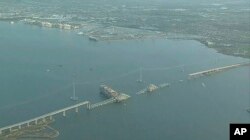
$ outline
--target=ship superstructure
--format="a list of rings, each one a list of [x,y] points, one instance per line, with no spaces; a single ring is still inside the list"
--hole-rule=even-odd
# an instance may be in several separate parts
[[[130,96],[126,94],[122,93],[119,93],[111,88],[105,85],[101,85],[100,88],[100,93],[107,97],[108,98],[113,98],[117,101],[115,102],[120,102],[129,98]]]

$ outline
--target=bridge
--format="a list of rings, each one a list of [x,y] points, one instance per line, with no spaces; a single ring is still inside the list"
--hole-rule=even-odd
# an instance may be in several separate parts
[[[75,105],[70,106],[59,110],[57,110],[53,112],[48,113],[38,117],[25,121],[11,125],[1,128],[0,129],[0,136],[3,132],[4,131],[8,131],[8,129],[11,133],[15,128],[15,130],[22,129],[24,127],[29,127],[31,124],[32,123],[36,125],[40,120],[45,121],[48,117],[51,121],[53,117],[54,116],[58,114],[63,114],[61,115],[66,116],[66,111],[73,110],[74,108],[77,113],[79,109],[79,108],[86,105],[88,110],[89,108],[90,110],[90,106],[91,106],[89,101],[85,101],[80,103],[79,103]]]
[[[94,109],[94,108],[102,106],[108,104],[116,102],[116,99],[115,98],[111,98],[106,100],[90,105],[89,108],[90,109]]]
[[[244,62],[246,63],[241,63],[227,66],[216,68],[211,69],[207,70],[194,73],[189,74],[188,77],[190,79],[197,78],[202,76],[209,75],[213,73],[219,72],[225,70],[234,68],[242,66],[245,66],[250,64],[249,62]]]
[[[78,112],[80,107],[87,105],[86,106],[88,110],[92,109],[108,104],[116,102],[119,102],[127,99],[130,97],[129,95],[117,93],[119,95],[112,97],[107,98],[109,99],[90,105],[92,104],[88,101],[84,101],[74,105],[48,113],[32,119],[18,123],[1,128],[0,129],[0,136],[5,132],[10,132],[10,133],[14,131],[21,130],[21,129],[31,127],[29,126],[39,125],[39,122],[47,123],[45,121],[49,119],[51,122],[53,118],[53,116],[60,114],[61,114],[64,116],[66,116],[66,111],[73,110],[75,110],[75,112]],[[111,94],[115,91],[110,88],[106,86],[101,86],[101,93],[104,92],[108,94]],[[106,88],[108,89],[106,92]],[[105,88],[105,90],[103,89],[102,88]],[[105,91],[102,91],[103,90]]]

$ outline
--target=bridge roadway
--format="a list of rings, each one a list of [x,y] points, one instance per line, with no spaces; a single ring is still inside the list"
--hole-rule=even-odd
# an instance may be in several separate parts
[[[116,99],[115,98],[111,98],[106,100],[105,100],[101,102],[96,103],[89,106],[89,109],[93,109],[97,107],[102,106],[107,104],[116,102]]]
[[[249,65],[250,63],[248,62],[249,63],[244,62],[246,63],[241,63],[227,66],[216,68],[203,71],[194,73],[188,75],[190,79],[191,78],[194,78],[205,75],[217,72],[224,70],[233,68],[243,66]]]
[[[70,106],[59,110],[53,111],[55,112],[48,113],[38,117],[25,121],[11,125],[1,128],[0,129],[0,136],[3,132],[3,131],[7,130],[12,131],[13,128],[16,128],[21,129],[23,125],[25,125],[29,126],[31,122],[35,122],[36,125],[38,121],[38,120],[45,119],[49,117],[51,120],[53,116],[61,113],[64,115],[62,116],[66,116],[66,111],[73,109],[75,109],[76,112],[78,112],[78,108],[84,105],[87,105],[87,108],[90,109],[90,103],[89,101],[85,101],[80,103],[79,103],[75,105]]]

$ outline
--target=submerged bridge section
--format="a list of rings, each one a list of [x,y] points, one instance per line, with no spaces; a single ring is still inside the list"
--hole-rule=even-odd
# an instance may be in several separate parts
[[[237,67],[250,65],[250,62],[246,62],[248,63],[241,63],[227,66],[216,68],[211,69],[207,70],[194,73],[189,74],[188,77],[190,79],[197,78],[203,76],[210,75],[217,72],[223,71],[229,69],[235,68]]]
[[[1,128],[0,129],[0,135],[5,131],[13,132],[11,131],[21,129],[25,127],[29,127],[32,124],[36,124],[34,125],[38,124],[38,121],[44,121],[49,118],[51,121],[53,117],[54,116],[58,114],[63,114],[61,115],[66,116],[66,111],[73,110],[74,108],[77,113],[79,109],[79,108],[86,105],[87,109],[90,109],[90,103],[89,101],[86,101],[79,103],[75,105],[64,108],[50,113],[48,113],[38,117],[25,121],[11,125]]]

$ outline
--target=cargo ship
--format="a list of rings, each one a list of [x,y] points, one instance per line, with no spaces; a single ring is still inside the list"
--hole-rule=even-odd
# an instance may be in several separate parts
[[[107,97],[108,98],[113,98],[117,101],[115,102],[120,102],[125,100],[129,98],[130,98],[130,96],[126,94],[122,93],[119,93],[111,88],[105,85],[101,85],[100,88],[100,94],[101,94]]]

